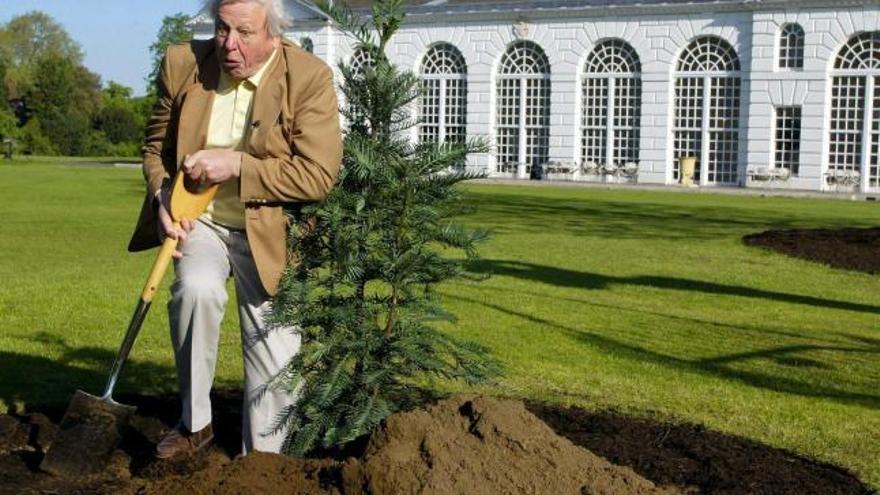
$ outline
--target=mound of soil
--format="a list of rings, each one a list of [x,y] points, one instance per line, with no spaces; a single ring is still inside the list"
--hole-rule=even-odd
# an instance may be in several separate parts
[[[654,484],[625,467],[616,466],[556,434],[544,423],[525,409],[521,402],[501,401],[485,397],[449,399],[427,409],[392,416],[372,435],[360,466],[360,476],[367,493],[400,494],[428,493],[447,494],[528,494],[537,493],[560,494],[636,494],[684,493],[678,490],[657,490]]]
[[[420,410],[392,415],[371,436],[348,451],[318,459],[295,459],[272,454],[254,453],[245,457],[236,456],[240,441],[238,408],[241,396],[227,393],[214,398],[216,445],[193,456],[169,461],[153,460],[152,447],[172,422],[176,404],[173,398],[128,397],[124,401],[140,406],[122,446],[116,451],[107,470],[99,475],[72,479],[57,478],[40,472],[37,467],[55,434],[54,423],[41,413],[0,417],[0,494],[163,494],[170,493],[217,494],[271,493],[328,495],[395,494],[621,494],[852,494],[867,495],[873,492],[846,471],[744,440],[706,431],[695,426],[654,424],[607,413],[592,413],[531,403],[527,409],[521,402],[469,396],[456,396]],[[55,420],[61,412],[46,411]]]
[[[880,273],[880,227],[863,229],[817,229],[771,230],[746,236],[742,239],[746,245],[767,248],[791,256],[829,265],[833,267],[875,274]]]

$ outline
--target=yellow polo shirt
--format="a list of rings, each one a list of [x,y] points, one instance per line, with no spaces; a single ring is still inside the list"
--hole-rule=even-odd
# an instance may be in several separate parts
[[[212,106],[207,136],[206,149],[221,148],[242,151],[246,136],[250,129],[253,96],[263,77],[277,57],[277,48],[255,74],[241,81],[235,81],[222,71]],[[203,218],[230,228],[245,229],[245,208],[240,199],[238,178],[231,178],[219,186],[214,199],[203,214]]]

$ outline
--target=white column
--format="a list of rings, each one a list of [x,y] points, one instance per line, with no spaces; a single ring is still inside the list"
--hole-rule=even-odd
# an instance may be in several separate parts
[[[520,78],[516,80],[520,90],[519,109],[519,141],[517,174],[520,179],[528,178],[525,169],[527,164],[524,160],[526,157],[526,142],[527,138],[526,125],[526,109],[527,97],[526,99],[527,88],[526,79]]]
[[[711,101],[710,94],[711,76],[704,76],[703,81],[703,98],[701,138],[701,155],[699,158],[701,170],[700,185],[703,186],[708,183],[708,166],[709,148],[710,126],[709,117],[710,119],[710,105]]]
[[[446,127],[445,123],[446,113],[446,85],[447,81],[444,77],[439,80],[439,87],[438,130],[438,141],[441,143],[445,143],[446,139]]]
[[[875,77],[872,75],[866,75],[865,94],[866,96],[864,109],[862,133],[862,152],[860,168],[860,191],[864,193],[868,190],[871,152],[872,128],[874,105]]]
[[[606,123],[606,165],[612,164],[613,160],[613,148],[614,144],[613,135],[613,121],[616,109],[615,105],[616,77],[609,77],[607,102]]]

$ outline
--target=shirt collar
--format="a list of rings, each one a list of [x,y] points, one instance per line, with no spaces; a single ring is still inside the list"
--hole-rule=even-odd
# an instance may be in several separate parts
[[[246,81],[250,82],[255,88],[259,86],[260,82],[264,76],[267,71],[269,67],[271,67],[276,57],[277,52],[277,48],[273,50],[273,51],[269,58],[260,68],[256,73],[246,79]]]

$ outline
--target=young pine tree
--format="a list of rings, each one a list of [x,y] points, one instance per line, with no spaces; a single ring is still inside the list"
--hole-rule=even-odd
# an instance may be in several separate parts
[[[314,449],[341,445],[367,433],[388,415],[408,405],[417,384],[431,378],[460,379],[472,384],[490,379],[499,369],[484,347],[453,338],[431,326],[436,321],[454,319],[440,305],[433,289],[441,282],[466,274],[464,262],[476,256],[476,244],[486,237],[484,232],[469,230],[453,222],[453,217],[463,212],[458,184],[479,175],[457,170],[468,153],[485,150],[482,142],[434,143],[412,144],[408,131],[415,125],[410,112],[420,93],[420,79],[391,65],[384,51],[403,19],[401,0],[374,1],[371,21],[329,4],[319,4],[356,43],[368,62],[358,67],[341,65],[343,114],[346,120],[343,167],[334,190],[324,202],[306,207],[299,215],[317,220],[315,228],[292,231],[290,241],[291,256],[301,262],[287,270],[274,305],[276,323],[297,325],[302,328],[303,350],[268,387],[284,387],[299,397],[296,405],[282,412],[276,425],[291,427],[284,449],[288,454],[303,455]],[[467,256],[449,257],[457,251]]]

